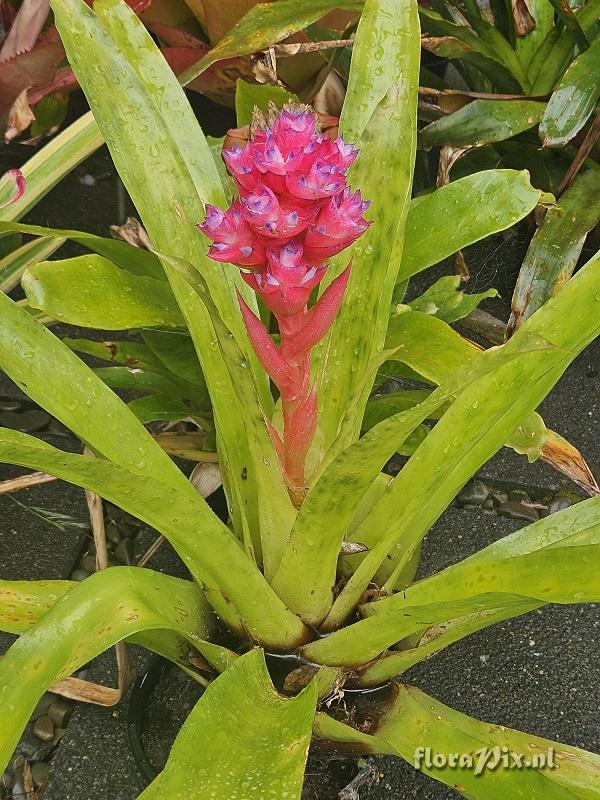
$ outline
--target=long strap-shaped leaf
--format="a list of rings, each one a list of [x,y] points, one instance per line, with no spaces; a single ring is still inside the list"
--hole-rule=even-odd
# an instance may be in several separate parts
[[[596,602],[600,600],[600,576],[596,567],[600,556],[600,544],[538,551],[505,559],[476,561],[457,565],[373,605],[380,606],[370,617],[305,647],[302,652],[309,660],[333,666],[360,665],[372,660],[401,639],[434,624],[509,605],[515,604],[515,615],[522,613],[521,607],[531,601],[559,603]]]
[[[123,402],[62,342],[6,296],[0,294],[0,367],[36,402],[56,417],[101,455],[134,472],[147,475],[192,496],[194,491],[179,471]]]
[[[342,7],[351,10],[360,11],[362,4],[362,0],[278,0],[277,4],[266,2],[255,4],[219,42],[201,59],[181,74],[180,79],[184,84],[190,82],[217,61],[241,56],[268,49],[271,45],[306,27],[319,19],[333,9]]]
[[[300,694],[293,698],[285,698],[278,694],[272,685],[261,650],[256,649],[242,656],[209,686],[187,719],[173,746],[165,769],[137,800],[183,800],[266,800],[270,798],[300,800],[304,771],[317,699],[317,685],[313,682]]]
[[[512,559],[517,556],[540,552],[542,548],[552,549],[561,548],[600,544],[600,498],[592,498],[549,518],[541,520],[497,541],[462,562],[461,567],[485,560]],[[420,643],[408,650],[391,651],[362,672],[358,684],[363,685],[378,685],[465,636],[507,618],[532,610],[542,604],[537,601],[523,603],[523,609],[516,608],[514,604],[506,605],[501,603],[496,610],[490,609],[458,620],[454,619],[451,625],[435,625],[426,631]],[[427,604],[438,599],[435,587],[427,579],[406,589],[410,604],[417,602]],[[367,614],[386,613],[386,602],[367,604],[362,611]],[[589,583],[582,577],[581,586],[585,587]],[[518,590],[529,595],[529,591]]]
[[[0,704],[2,708],[2,725],[0,729],[0,768],[5,767],[39,697],[52,683],[69,675],[92,658],[119,641],[139,631],[157,629],[174,630],[192,642],[200,644],[210,634],[212,616],[200,590],[189,582],[143,569],[126,567],[116,567],[98,572],[63,595],[33,627],[16,641],[0,661]]]
[[[159,260],[156,255],[144,249],[131,245],[126,242],[106,237],[99,236],[82,231],[67,229],[58,229],[7,221],[0,221],[0,236],[14,231],[42,237],[54,237],[62,241],[69,239],[81,244],[125,269],[135,274],[146,275],[164,280],[164,274]]]
[[[61,597],[77,586],[77,582],[60,580],[44,581],[0,581],[0,631],[21,635],[34,626]],[[193,679],[198,680],[198,673],[191,669],[189,658],[192,646],[199,649],[208,662],[219,672],[227,668],[237,655],[225,647],[204,641],[200,644],[195,640],[191,643],[189,639],[174,630],[162,629],[141,630],[126,638],[127,642],[140,645],[172,661],[189,674]],[[193,587],[207,607],[206,602],[199,587]]]
[[[597,200],[600,189],[600,169],[590,169],[577,177],[571,187],[564,192],[555,208],[550,208],[530,244],[520,269],[511,304],[511,316],[507,325],[510,333],[538,309],[550,297],[556,293],[573,274],[589,231],[593,229],[600,219],[600,208]]]
[[[503,348],[506,353],[523,351],[518,361],[500,366],[497,372],[468,387],[451,407],[411,458],[355,532],[356,540],[361,541],[361,530],[378,529],[385,532],[360,565],[337,599],[327,622],[328,627],[335,627],[354,607],[389,551],[402,541],[404,559],[398,564],[398,571],[406,563],[431,525],[465,482],[503,443],[526,415],[535,408],[560,377],[568,365],[600,331],[600,316],[596,296],[600,297],[600,254],[590,261],[560,292],[531,317]],[[549,350],[526,353],[530,336],[542,336],[551,346]],[[390,588],[396,582],[393,575],[389,580]]]
[[[584,750],[498,725],[482,722],[452,709],[414,687],[399,684],[392,687],[390,698],[380,704],[380,717],[369,735],[350,728],[322,713],[317,714],[314,731],[318,737],[334,742],[349,744],[365,752],[398,755],[431,777],[455,789],[471,800],[594,800],[600,797],[600,757]],[[433,754],[443,754],[446,758],[444,766],[433,766]],[[449,759],[450,754],[456,754],[456,759]]]
[[[430,193],[416,197],[411,201],[406,222],[404,247],[397,277],[398,283],[434,264],[438,263],[458,250],[495,233],[510,227],[531,212],[540,200],[541,192],[531,186],[529,175],[526,171],[506,170],[486,170],[459,179]]]
[[[27,242],[9,253],[0,260],[0,291],[8,293],[18,285],[25,270],[31,265],[46,259],[64,243],[65,238],[54,237],[41,237]]]
[[[0,220],[19,220],[56,184],[86,158],[103,145],[103,139],[91,112],[88,112],[62,131],[36,153],[21,169],[26,181],[26,191],[21,198],[0,210]]]
[[[419,26],[416,0],[367,0],[356,34],[347,94],[340,120],[340,130],[345,139],[360,146],[361,152],[350,173],[349,182],[373,202],[368,212],[373,224],[350,253],[344,253],[332,263],[331,277],[345,267],[351,255],[353,265],[342,308],[330,333],[317,348],[315,366],[319,391],[319,412],[326,450],[336,438],[340,449],[358,438],[364,409],[375,376],[373,359],[383,347],[393,288],[402,252],[404,226],[409,204],[416,143],[416,113],[419,64]],[[365,378],[361,396],[354,399],[354,414],[350,414],[340,429],[358,377]]]
[[[97,254],[88,254],[71,258],[42,262],[28,268],[21,282],[31,307],[41,309],[55,319],[66,323],[105,330],[124,330],[134,328],[185,328],[185,323],[180,310],[166,281],[142,275],[133,275],[118,267],[111,261]]]
[[[151,478],[134,474],[111,462],[63,452],[33,437],[14,431],[0,428],[0,460],[45,471],[76,484],[90,489],[155,527],[169,539],[196,579],[205,585],[208,600],[222,618],[239,632],[251,636],[271,647],[288,649],[304,637],[306,632],[303,625],[283,604],[229,531],[212,512],[204,516],[205,503],[197,493],[190,495],[164,486]]]

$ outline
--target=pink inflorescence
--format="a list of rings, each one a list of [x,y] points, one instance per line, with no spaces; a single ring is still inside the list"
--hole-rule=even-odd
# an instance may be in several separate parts
[[[335,319],[347,281],[349,267],[335,279],[310,311],[307,306],[312,291],[325,275],[326,260],[342,251],[364,233],[369,224],[362,215],[370,204],[347,187],[346,173],[359,151],[339,138],[332,139],[320,132],[316,116],[308,107],[290,106],[262,120],[245,147],[236,146],[223,152],[223,157],[241,195],[226,212],[207,204],[205,222],[198,226],[212,242],[208,254],[213,260],[232,263],[240,267],[244,278],[278,319],[281,336],[280,348],[276,347],[256,317],[240,299],[241,308],[252,344],[263,366],[279,388],[282,399],[284,422],[283,437],[271,430],[288,481],[296,486],[304,482],[304,460],[316,426],[316,399],[310,387],[310,348],[323,337]]]

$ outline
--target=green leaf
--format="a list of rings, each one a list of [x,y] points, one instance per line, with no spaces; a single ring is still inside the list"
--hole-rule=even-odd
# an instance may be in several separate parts
[[[554,28],[554,10],[549,0],[528,0],[527,7],[535,22],[535,27],[524,36],[516,36],[514,45],[516,53],[524,69],[527,70],[535,54],[541,46],[547,36]]]
[[[543,519],[495,542],[462,562],[462,566],[485,560],[496,562],[501,559],[509,559],[510,564],[515,557],[560,548],[561,553],[567,548],[600,544],[600,500],[596,497],[578,504],[549,518]],[[358,681],[361,686],[378,685],[403,672],[415,664],[432,656],[449,645],[477,631],[508,618],[530,611],[543,605],[541,601],[522,600],[521,608],[512,598],[503,597],[494,609],[494,603],[488,604],[488,608],[442,624],[435,624],[423,629],[421,638],[416,646],[387,654],[363,671]],[[428,619],[432,605],[427,605],[432,599],[437,603],[437,594],[426,585],[423,600]],[[372,613],[376,615],[385,610],[385,605],[373,604],[365,607],[365,613]],[[415,585],[407,590],[414,601],[419,600],[418,593],[422,590]],[[570,561],[576,565],[578,556],[573,556]],[[584,587],[587,581],[582,577],[581,583]],[[484,599],[475,599],[476,604]]]
[[[52,683],[66,677],[113,644],[139,631],[158,629],[174,630],[198,647],[210,633],[212,628],[212,614],[200,589],[192,583],[144,569],[125,567],[115,567],[98,572],[76,585],[56,601],[34,626],[14,643],[0,661],[0,702],[4,711],[2,729],[0,733],[0,767],[4,768],[12,755],[16,744],[39,698]]]
[[[0,630],[7,633],[20,634],[32,627],[60,598],[77,584],[69,580],[58,581],[10,581],[0,580]]]
[[[547,549],[600,544],[600,498],[594,497],[578,503],[558,513],[540,520],[494,542],[466,559],[464,563],[488,559],[510,558]]]
[[[469,14],[470,27],[461,22],[450,21],[431,9],[420,5],[419,14],[423,31],[427,33],[422,46],[443,57],[465,61],[478,69],[495,87],[497,91],[515,93],[527,87],[527,77],[514,53],[504,38],[482,18],[474,3],[471,3],[471,14],[464,3],[463,14]],[[475,27],[480,29],[475,33]]]
[[[112,389],[130,389],[144,392],[163,393],[177,396],[178,386],[170,381],[168,375],[139,367],[120,366],[95,368],[94,372]]]
[[[224,800],[241,800],[272,797],[300,800],[304,771],[317,699],[317,688],[314,682],[294,698],[285,698],[278,694],[272,685],[261,650],[255,649],[237,659],[234,664],[211,683],[187,719],[173,746],[166,767],[141,798],[159,797],[163,800]]]
[[[222,362],[230,367],[227,376],[231,383],[232,397],[227,424],[231,425],[233,409],[237,409],[241,423],[245,428],[250,452],[254,457],[255,471],[254,480],[257,497],[260,523],[257,533],[260,537],[259,546],[263,559],[265,574],[269,580],[277,567],[296,513],[283,480],[278,458],[266,426],[264,412],[261,408],[248,372],[245,359],[221,319],[215,305],[201,276],[186,261],[162,256],[166,265],[185,280],[194,293],[194,297],[201,300],[208,312],[216,332]]]
[[[328,66],[329,70],[334,70],[347,84],[349,77],[351,64],[352,46],[344,46],[321,51],[321,56]],[[348,27],[341,33],[337,30],[315,23],[305,28],[303,32],[312,42],[320,42],[343,39],[350,39],[356,31],[357,21],[352,21]]]
[[[188,482],[121,400],[62,342],[6,296],[0,294],[0,367],[37,403],[62,422],[99,454],[126,468],[142,474],[150,475],[170,487],[178,487],[186,493],[190,491]]]
[[[505,618],[519,615],[544,603],[529,600],[525,597],[499,590],[495,592],[482,592],[466,598],[450,598],[443,602],[406,603],[401,606],[388,607],[373,615],[345,627],[329,636],[311,643],[301,649],[302,656],[312,662],[334,666],[361,667],[378,658],[378,663],[372,665],[378,676],[385,672],[390,678],[399,674],[407,667],[399,667],[405,659],[404,651],[386,652],[389,648],[408,637],[418,634],[419,641],[424,643],[434,638],[438,630],[445,633],[450,627],[459,625],[476,617],[482,620],[479,627],[484,627],[497,621],[493,611],[502,610]],[[366,671],[360,670],[361,685],[373,681],[373,675],[368,665]]]
[[[54,137],[22,166],[21,170],[26,180],[26,191],[19,200],[0,210],[0,220],[17,220],[22,217],[65,176],[103,144],[103,140],[91,112],[87,112]]]
[[[377,425],[357,442],[347,448],[330,463],[303,502],[289,537],[289,544],[283,553],[279,567],[272,580],[272,586],[292,610],[308,623],[316,627],[322,622],[331,608],[338,558],[343,541],[360,501],[387,461],[426,418],[452,395],[444,389],[439,389],[418,406],[395,415]],[[335,508],[331,502],[332,496],[336,498]]]
[[[412,389],[407,389],[381,394],[376,394],[370,398],[365,411],[365,415],[363,421],[363,430],[367,431],[383,420],[397,413],[412,408],[423,401],[429,396],[430,392],[426,390]],[[438,419],[441,412],[432,412],[430,419]]]
[[[101,256],[90,254],[69,259],[44,262],[27,269],[22,280],[22,284],[31,307],[40,309],[57,320],[79,326],[109,330],[121,330],[140,327],[186,327],[178,306],[167,283],[150,277],[132,275]]]
[[[483,299],[497,296],[498,292],[494,288],[481,293],[467,294],[460,290],[461,280],[459,275],[441,277],[421,295],[408,303],[411,309],[435,316],[448,323],[454,322],[470,314],[479,304]]]
[[[425,380],[438,385],[444,383],[451,374],[476,360],[480,353],[479,349],[465,339],[441,320],[426,314],[409,311],[401,305],[398,313],[393,313],[390,317],[385,347],[389,360],[397,360],[407,365]],[[382,366],[382,374],[386,372],[389,362]],[[427,346],[423,347],[423,342],[427,342]]]
[[[541,47],[531,65],[532,82],[531,95],[539,96],[551,93],[556,83],[569,65],[577,51],[587,48],[587,44],[582,48],[578,47],[574,34],[571,30],[563,28],[556,40],[549,34],[547,40],[551,46],[549,50],[545,46]],[[600,13],[600,0],[589,0],[586,4],[580,7],[575,15],[576,19],[584,33],[590,40],[595,38],[598,32],[597,24]]]
[[[451,35],[432,36],[422,35],[422,48],[441,58],[459,62],[458,67],[462,72],[467,72],[471,76],[476,76],[483,81],[489,81],[483,88],[489,88],[489,84],[493,81],[496,85],[498,90],[507,92],[520,91],[520,87],[507,70],[495,60],[482,54],[479,49],[479,44],[471,45]],[[452,31],[459,35],[463,35],[460,31]],[[475,79],[469,82],[475,84]]]
[[[191,340],[187,334],[161,331],[147,331],[154,341],[160,341],[161,345],[157,350],[164,355],[163,361],[145,344],[123,340],[119,341],[100,342],[64,338],[63,342],[72,350],[125,366],[128,371],[100,368],[94,370],[112,388],[130,388],[154,391],[166,391],[176,402],[191,401],[195,409],[210,410],[210,402]],[[182,363],[189,356],[184,369]]]
[[[497,232],[507,229],[530,213],[540,200],[541,192],[532,188],[527,171],[499,170],[486,170],[457,180],[430,193],[414,198],[411,202],[406,223],[404,248],[397,278],[398,283],[432,265],[438,263],[458,250]]]
[[[99,342],[85,339],[73,339],[66,337],[61,341],[74,351],[87,354],[97,358],[131,367],[149,368],[155,371],[160,371],[165,368],[164,364],[157,358],[149,347],[139,342],[124,340],[120,340]]]
[[[155,393],[129,402],[128,406],[143,424],[159,420],[173,422],[192,418],[201,421],[197,410],[192,405],[170,394]]]
[[[413,765],[419,752],[424,755],[422,748],[431,747],[430,753],[456,753],[473,756],[471,766],[457,764],[439,769],[426,765],[424,757],[418,767],[431,777],[454,788],[460,786],[463,795],[474,800],[516,800],[521,797],[530,800],[590,800],[598,797],[598,786],[600,782],[600,757],[592,753],[498,725],[481,722],[448,707],[413,687],[405,685],[395,685],[392,690],[391,701],[374,730],[374,738],[384,743],[385,752],[393,751]],[[537,768],[514,769],[514,760],[508,758],[508,764],[512,769],[504,767],[501,759],[502,753],[514,754],[531,765],[533,757],[537,756]],[[483,748],[496,749],[490,756],[490,764],[477,771],[476,766]],[[555,769],[540,761],[540,755],[548,757],[551,752]],[[492,759],[497,760],[498,768],[492,769]]]
[[[443,145],[451,145],[455,147],[481,147],[492,143],[506,140],[537,125],[544,114],[545,104],[539,101],[525,100],[497,100],[477,99],[456,111],[431,123],[419,132],[419,147],[428,148]]]
[[[583,545],[540,550],[503,559],[481,558],[454,565],[383,600],[363,606],[362,611],[369,614],[367,618],[302,648],[302,655],[310,661],[333,666],[359,666],[375,659],[394,644],[419,631],[425,631],[436,624],[513,605],[515,610],[506,616],[522,614],[524,602],[572,604],[582,602],[597,602],[600,597],[600,578],[594,566],[600,553],[600,544]]]
[[[122,268],[136,275],[143,275],[164,280],[164,271],[156,255],[148,251],[118,240],[99,236],[81,231],[50,228],[34,225],[0,221],[0,235],[4,235],[8,232],[16,231],[41,237],[53,237],[62,243],[65,239],[69,239],[82,245],[113,262]]]
[[[548,437],[548,431],[541,416],[533,411],[519,426],[511,436],[505,441],[505,446],[509,447],[519,454],[526,455],[530,464],[543,456],[544,450]]]
[[[73,581],[0,581],[0,630],[16,634],[21,634],[33,627],[59,599],[78,584]],[[189,657],[192,649],[186,639],[174,631],[162,630],[142,631],[127,637],[126,641],[143,646],[174,662],[195,680],[202,682],[204,679],[191,669]],[[236,655],[220,646],[205,643],[201,645],[204,655],[214,668],[220,670]]]
[[[283,107],[288,100],[294,100],[298,102],[297,96],[282,87],[268,84],[254,84],[238,79],[236,83],[235,105],[236,109],[237,124],[239,127],[250,124],[255,107],[266,113],[270,103],[274,103],[279,108]]]
[[[580,23],[579,19],[575,14],[569,3],[564,4],[559,0],[550,0],[558,16],[566,28],[572,35],[577,45],[578,49],[585,50],[589,47],[590,43],[586,34]]]
[[[161,366],[189,383],[204,386],[204,379],[192,341],[187,332],[173,331],[148,331],[142,331],[144,341]]]
[[[183,486],[172,486],[122,468],[114,462],[63,452],[31,436],[7,429],[0,429],[0,460],[41,470],[94,491],[158,530],[170,541],[196,580],[204,585],[207,599],[227,625],[243,636],[255,638],[276,649],[289,649],[306,636],[305,627],[287,610],[229,530],[210,509],[204,500],[188,481],[182,476]],[[162,456],[170,461],[159,446],[151,440]],[[115,439],[114,429],[109,433]],[[104,418],[100,423],[107,426]],[[123,407],[135,419],[129,410]]]
[[[0,291],[8,293],[18,285],[25,270],[29,266],[44,260],[56,250],[65,242],[65,238],[42,237],[35,240],[27,242],[6,255],[0,261]]]
[[[508,41],[484,15],[476,0],[465,0],[462,12],[469,24],[481,39],[495,55],[496,59],[509,71],[526,93],[529,88],[529,78],[522,64],[515,51]]]
[[[353,248],[334,259],[328,281],[352,260],[352,268],[342,307],[330,332],[315,350],[315,371],[319,392],[320,429],[324,436],[325,450],[335,441],[339,449],[358,438],[364,410],[376,372],[374,358],[383,346],[393,288],[402,251],[404,226],[409,204],[415,152],[416,113],[419,66],[418,18],[415,0],[367,0],[357,31],[353,52],[350,80],[340,121],[340,130],[346,141],[356,142],[362,151],[350,171],[350,183],[372,201],[368,214],[374,223]],[[363,379],[362,389],[356,392],[356,375]],[[381,174],[386,174],[385,192],[381,188]]]
[[[557,85],[546,107],[539,129],[540,139],[544,147],[561,147],[571,140],[583,127],[591,115],[600,95],[600,38],[573,61]]]
[[[465,389],[434,428],[354,533],[358,542],[366,530],[380,530],[382,534],[337,598],[325,624],[329,629],[344,619],[362,594],[390,551],[400,544],[402,556],[396,571],[402,569],[431,525],[466,481],[489,459],[529,413],[539,404],[579,352],[600,333],[600,316],[590,298],[595,296],[600,274],[600,255],[593,259],[553,298],[522,326],[506,345],[483,353],[479,359],[495,358],[498,352],[517,356]],[[547,349],[534,346],[536,341],[547,341]],[[393,574],[386,585],[390,590],[396,581]],[[523,385],[522,374],[528,374],[527,384]]]
[[[600,170],[590,169],[578,176],[573,183],[561,196],[556,206],[549,209],[542,223],[533,237],[520,270],[513,296],[511,315],[507,330],[512,331],[537,310],[569,280],[576,266],[588,232],[593,229],[600,219],[600,209],[597,200],[600,189]]]
[[[58,91],[47,95],[37,102],[35,108],[35,118],[32,122],[30,130],[30,136],[33,139],[54,133],[63,123],[67,113],[69,104],[69,94]]]
[[[361,0],[278,0],[277,4],[267,3],[259,3],[253,6],[225,36],[201,59],[190,67],[179,76],[183,84],[188,83],[217,61],[245,55],[268,49],[272,45],[300,30],[324,16],[333,9],[341,7],[359,11],[363,4]]]

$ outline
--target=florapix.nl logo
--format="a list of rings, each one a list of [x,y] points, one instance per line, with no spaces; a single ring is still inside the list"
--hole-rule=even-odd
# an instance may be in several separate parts
[[[434,770],[451,769],[465,769],[472,770],[475,775],[481,775],[486,770],[493,771],[499,769],[517,770],[528,769],[554,769],[556,765],[554,748],[550,747],[546,750],[526,755],[512,750],[504,745],[493,747],[484,747],[469,753],[448,752],[448,753],[434,751],[431,747],[420,747],[415,750],[413,762],[416,769]]]

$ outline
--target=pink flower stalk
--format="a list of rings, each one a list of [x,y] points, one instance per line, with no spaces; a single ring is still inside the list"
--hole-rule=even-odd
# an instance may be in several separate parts
[[[361,198],[359,190],[352,194],[346,183],[346,172],[359,152],[340,138],[332,139],[321,133],[316,115],[307,107],[289,104],[281,112],[273,107],[267,118],[256,112],[250,139],[244,147],[236,145],[223,152],[224,161],[241,195],[226,212],[207,204],[205,221],[198,226],[212,242],[208,254],[213,260],[232,263],[243,269],[242,276],[276,317],[281,337],[278,348],[263,324],[239,296],[239,302],[249,338],[260,362],[279,390],[282,402],[283,430],[281,435],[268,423],[284,475],[291,489],[304,487],[305,481],[305,459],[317,426],[317,397],[310,378],[310,350],[324,337],[337,315],[348,279],[350,265],[331,283],[312,307],[308,308],[309,296],[325,275],[326,260],[342,251],[364,233],[369,224],[362,215],[370,204]]]

